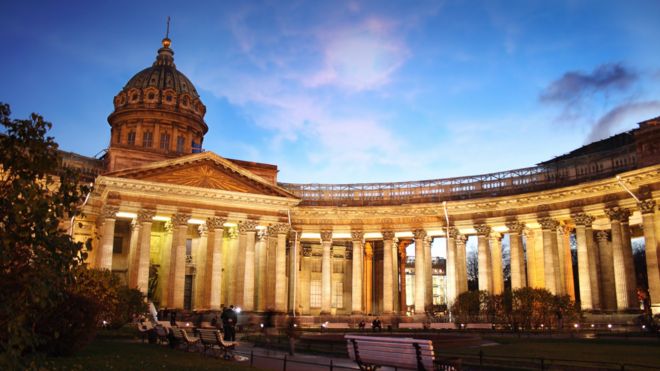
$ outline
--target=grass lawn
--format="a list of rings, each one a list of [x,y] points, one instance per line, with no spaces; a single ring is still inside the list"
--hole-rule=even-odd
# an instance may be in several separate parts
[[[121,337],[108,337],[100,336],[84,350],[72,357],[48,358],[46,367],[49,370],[172,370],[252,370],[247,362],[228,361],[211,357],[204,357],[197,353],[188,353],[184,351],[171,349],[169,347],[152,344],[145,344]]]
[[[524,357],[529,358],[560,359],[612,362],[619,364],[638,364],[654,366],[660,365],[660,341],[646,341],[622,339],[573,339],[507,338],[497,337],[488,339],[500,344],[486,347],[457,349],[450,353],[440,352],[447,355],[476,354],[482,349],[484,356]]]

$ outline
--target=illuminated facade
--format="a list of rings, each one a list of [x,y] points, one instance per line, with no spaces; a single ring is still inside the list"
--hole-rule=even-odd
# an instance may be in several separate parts
[[[610,312],[639,308],[630,238],[644,237],[651,302],[660,310],[660,277],[658,259],[660,236],[660,118],[639,123],[639,128],[596,142],[534,167],[468,177],[397,183],[348,184],[294,184],[277,182],[277,166],[225,158],[200,148],[208,128],[203,118],[206,109],[191,82],[176,69],[169,39],[164,40],[154,65],[136,74],[114,98],[115,111],[108,118],[112,133],[107,155],[101,161],[65,153],[65,165],[84,169],[95,185],[82,219],[75,222],[74,237],[82,241],[92,237],[91,266],[114,270],[131,286],[150,293],[162,308],[217,309],[223,304],[235,304],[247,311],[279,310],[310,314],[403,313],[410,307],[421,314],[434,303],[450,302],[467,289],[466,240],[472,234],[478,239],[478,288],[498,294],[504,290],[502,236],[509,234],[511,288],[543,287],[554,293],[579,297],[583,309]],[[447,261],[432,265],[430,244],[437,238],[447,239]],[[578,287],[574,286],[570,238],[574,233],[577,246]],[[415,258],[412,262],[405,249],[414,243]]]

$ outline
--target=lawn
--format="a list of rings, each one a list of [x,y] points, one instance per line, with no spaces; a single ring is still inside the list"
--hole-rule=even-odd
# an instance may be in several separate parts
[[[660,342],[652,340],[610,339],[582,339],[520,338],[510,337],[506,338],[499,337],[487,339],[499,344],[480,348],[465,348],[440,353],[448,355],[476,355],[481,350],[485,357],[492,356],[515,357],[573,360],[610,362],[618,364],[636,364],[654,366],[660,365]]]
[[[168,347],[152,344],[145,344],[129,339],[118,337],[107,337],[101,336],[81,352],[72,357],[52,358],[47,359],[46,369],[51,370],[153,370],[157,369],[176,370],[252,370],[247,362],[227,361],[210,357],[204,357],[197,353],[190,353],[180,350],[173,350]]]

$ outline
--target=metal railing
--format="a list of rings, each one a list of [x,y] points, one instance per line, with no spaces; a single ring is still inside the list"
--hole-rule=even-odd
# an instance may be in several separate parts
[[[544,165],[471,176],[416,181],[380,183],[328,184],[315,184],[278,183],[281,186],[302,200],[302,205],[317,206],[370,206],[445,201],[508,195],[572,185],[581,182],[605,178],[637,167],[633,146],[627,146],[601,155],[595,160],[593,156],[564,161],[558,164]]]

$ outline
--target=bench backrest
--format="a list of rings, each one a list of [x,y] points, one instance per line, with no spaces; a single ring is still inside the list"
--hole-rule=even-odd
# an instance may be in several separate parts
[[[180,341],[184,340],[183,337],[183,335],[180,328],[176,327],[172,327],[172,333],[173,337]]]
[[[349,328],[349,324],[345,322],[327,322],[329,323],[325,324],[325,328],[332,329],[345,329]]]
[[[199,329],[198,331],[201,342],[208,345],[209,344],[217,344],[216,332],[218,332],[218,330],[212,329]]]
[[[431,323],[430,326],[431,329],[456,329],[456,325],[453,323],[449,322],[447,323]]]
[[[483,329],[492,330],[493,326],[492,324],[488,323],[468,323],[466,326],[467,329]]]
[[[423,325],[425,324],[418,322],[412,322],[408,323],[399,323],[399,328],[402,329],[423,329]]]
[[[424,370],[433,370],[433,346],[431,340],[416,339],[410,338],[376,337],[361,336],[353,335],[346,335],[348,353],[350,358],[356,362],[371,365],[389,366],[398,368]]]

